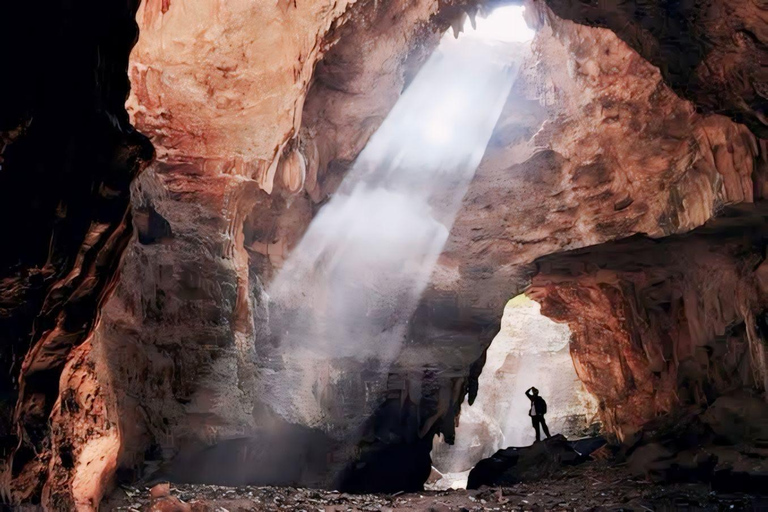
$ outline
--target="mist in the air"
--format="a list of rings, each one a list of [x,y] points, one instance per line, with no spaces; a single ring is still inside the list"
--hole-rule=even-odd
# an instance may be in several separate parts
[[[445,242],[463,197],[486,148],[516,74],[510,39],[501,40],[492,33],[501,29],[488,20],[479,20],[491,34],[471,30],[457,39],[448,33],[366,146],[336,194],[320,212],[269,287],[269,327],[276,344],[259,357],[265,366],[260,379],[262,396],[279,415],[290,422],[320,429],[338,440],[346,437],[371,413],[386,385],[387,369],[400,352],[411,318]]]

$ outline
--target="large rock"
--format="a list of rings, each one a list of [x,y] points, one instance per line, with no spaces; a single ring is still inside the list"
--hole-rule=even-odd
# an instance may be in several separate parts
[[[765,330],[761,324],[767,297],[756,275],[763,251],[760,240],[765,232],[765,213],[758,207],[733,212],[689,236],[669,237],[659,242],[639,238],[545,258],[539,261],[539,271],[528,293],[542,304],[542,311],[553,319],[568,323],[572,331],[571,353],[580,379],[601,402],[602,416],[607,428],[623,441],[629,440],[637,430],[660,415],[668,415],[687,405],[705,406],[735,389],[765,389],[768,376],[764,346]],[[747,429],[745,425],[762,419],[754,414],[754,400],[743,401],[735,398],[723,402],[710,414],[713,422],[727,425],[733,412],[735,424],[728,429]],[[734,231],[733,223],[741,223],[744,227]]]
[[[564,436],[560,435],[555,436],[522,448],[511,447],[497,451],[494,455],[477,463],[470,473],[467,484],[467,489],[478,489],[481,485],[492,486],[510,486],[517,483],[538,480],[553,475],[565,465],[575,465],[587,459],[574,449]]]
[[[764,423],[766,403],[744,392],[722,396],[703,412],[695,406],[680,410],[670,416],[660,417],[644,426],[622,448],[615,448],[619,459],[626,457],[628,469],[637,477],[660,483],[701,481],[712,483],[713,488],[727,492],[765,493],[764,485],[768,479],[768,453],[760,437],[762,433],[759,429]]]
[[[702,414],[701,410],[696,408],[683,409],[670,417],[661,417],[647,424],[635,434],[630,442],[617,450],[619,459],[626,457],[627,466],[634,476],[658,483],[687,482],[695,481],[710,482],[715,489],[726,492],[765,493],[765,484],[768,480],[768,452],[755,438],[753,429],[744,429],[745,425],[759,425],[765,412],[765,404],[760,404],[746,394],[740,394],[721,397]]]
[[[628,459],[629,470],[636,476],[660,483],[668,483],[682,481],[710,481],[713,471],[717,463],[717,457],[704,450],[698,449],[691,449],[675,453],[660,443],[650,443],[637,448]]]
[[[724,441],[734,444],[741,443],[757,444],[764,447],[768,446],[768,405],[763,398],[744,392],[720,397],[707,409],[702,418],[704,422],[708,424],[715,434]]]

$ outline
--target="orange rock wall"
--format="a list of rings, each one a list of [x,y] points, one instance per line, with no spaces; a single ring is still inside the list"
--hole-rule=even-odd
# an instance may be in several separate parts
[[[722,395],[741,389],[764,393],[768,377],[765,344],[766,337],[765,320],[768,292],[760,278],[765,273],[763,232],[764,217],[758,216],[759,227],[742,227],[740,233],[716,231],[671,238],[656,243],[640,239],[542,258],[528,294],[540,302],[544,314],[569,325],[573,334],[571,352],[578,375],[588,389],[600,400],[601,412],[606,428],[621,440],[628,440],[644,424],[689,405],[706,406]]]

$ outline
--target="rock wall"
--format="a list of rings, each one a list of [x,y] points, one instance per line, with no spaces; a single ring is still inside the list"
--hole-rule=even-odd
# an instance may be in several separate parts
[[[159,157],[131,187],[136,236],[129,244],[128,186],[153,153],[149,142],[131,129],[125,109],[127,55],[136,36],[135,4],[59,6],[40,15],[19,4],[0,18],[13,76],[2,84],[1,239],[15,241],[0,257],[0,323],[3,328],[0,424],[3,495],[15,502],[44,500],[49,506],[94,508],[113,477],[129,479],[151,474],[203,480],[264,477],[222,473],[236,457],[255,468],[271,429],[288,429],[319,447],[308,474],[285,473],[286,481],[328,485],[328,440],[274,418],[251,386],[258,369],[252,349],[269,338],[265,286],[446,28],[459,27],[468,3],[425,0],[414,2],[235,2],[147,0],[137,11],[141,37],[131,58],[129,111],[136,126],[153,140]],[[674,9],[660,2],[615,5],[551,0],[527,2],[529,23],[539,30],[417,313],[397,364],[388,371],[388,390],[364,429],[356,459],[338,481],[360,491],[391,468],[411,468],[379,490],[418,488],[428,472],[431,437],[440,433],[451,442],[462,402],[475,400],[486,349],[497,331],[504,304],[529,284],[537,258],[644,234],[659,239],[695,230],[733,205],[762,200],[766,191],[764,71],[765,23],[759,7],[751,2],[689,2]],[[699,403],[736,386],[764,389],[760,345],[762,289],[754,286],[760,244],[719,232],[661,243],[640,242],[645,268],[638,272],[599,251],[592,255],[614,278],[574,276],[569,258],[539,272],[536,291],[546,313],[570,324],[577,336],[572,353],[587,387],[603,401],[605,423],[621,437],[678,403]],[[597,323],[577,326],[571,302],[585,308]],[[642,275],[658,275],[660,294],[686,300],[655,298]],[[594,377],[600,367],[614,373],[607,388]],[[207,464],[209,474],[179,473],[180,469]],[[727,359],[746,346],[749,361]],[[644,303],[629,290],[650,290]],[[660,324],[680,334],[673,344]],[[689,295],[706,284],[701,303]],[[731,306],[716,297],[739,293]],[[32,35],[41,45],[17,45]],[[679,318],[664,309],[675,302]],[[656,324],[627,324],[627,317]]]
[[[721,396],[744,389],[763,394],[766,388],[765,319],[766,296],[765,279],[765,224],[764,211],[741,213],[716,221],[686,236],[666,238],[659,242],[636,239],[543,258],[529,294],[541,303],[544,314],[569,325],[573,333],[571,352],[578,375],[589,391],[600,400],[601,414],[609,431],[622,440],[630,439],[644,424],[688,405],[709,405]]]
[[[464,201],[429,292],[435,301],[452,302],[466,318],[484,316],[482,325],[497,326],[504,302],[526,285],[530,263],[540,256],[643,233],[653,237],[685,232],[703,224],[727,204],[753,201],[761,178],[762,148],[748,129],[721,116],[697,114],[695,105],[681,99],[665,85],[660,72],[608,30],[586,27],[555,18],[549,11],[533,11],[540,28],[534,44],[534,52],[513,90],[489,148]]]
[[[765,64],[768,60],[768,28],[765,21],[765,5],[751,0],[671,3],[662,1],[584,2],[573,0],[546,0],[547,4],[557,16],[584,24],[609,28],[647,60],[659,69],[666,82],[681,96],[694,102],[701,111],[726,115],[747,126],[762,139],[768,136],[768,120],[766,116],[768,104],[768,71]]]
[[[320,432],[287,423],[269,409],[269,397],[259,396],[255,377],[267,367],[257,359],[257,346],[270,343],[266,287],[320,206],[339,184],[346,169],[399,96],[407,77],[436,43],[442,21],[434,1],[408,3],[351,2],[328,8],[326,3],[260,5],[201,2],[191,7],[161,2],[144,2],[137,15],[142,35],[131,57],[132,95],[127,104],[135,124],[150,137],[158,149],[157,159],[132,188],[132,204],[137,220],[137,236],[126,252],[115,294],[103,309],[103,320],[95,334],[91,361],[107,369],[101,384],[119,418],[120,448],[112,463],[119,478],[158,477],[204,482],[297,484],[330,487],[342,467],[328,469],[329,452],[340,449]],[[286,449],[307,463],[301,466],[286,462]]]
[[[540,1],[529,5],[529,22],[538,29],[529,57],[511,93],[492,140],[469,189],[421,305],[413,320],[409,340],[394,374],[409,376],[392,380],[393,401],[421,410],[415,436],[440,432],[453,442],[455,416],[466,396],[470,406],[479,392],[478,379],[485,361],[484,353],[497,331],[505,302],[526,288],[537,268],[531,263],[542,256],[642,234],[657,238],[688,232],[721,213],[726,205],[752,202],[762,198],[765,180],[765,146],[748,128],[720,115],[698,113],[696,104],[679,97],[665,82],[663,74],[610,30],[585,26],[559,18]],[[412,398],[409,389],[438,388],[441,399],[426,401],[421,393]],[[404,415],[398,428],[410,429]]]
[[[124,106],[129,86],[127,78],[128,55],[138,33],[134,17],[138,2],[50,2],[43,6],[11,2],[0,7],[0,42],[7,50],[2,63],[4,78],[0,87],[0,235],[5,242],[0,255],[0,495],[3,501],[41,503],[54,510],[73,504],[73,488],[77,488],[82,507],[97,505],[104,487],[88,482],[102,477],[104,469],[85,437],[99,443],[107,451],[116,445],[108,418],[102,414],[102,399],[92,368],[83,365],[102,306],[112,291],[122,252],[132,236],[129,185],[154,153],[150,142],[131,127]],[[74,469],[76,465],[92,463],[93,470],[86,479]],[[87,402],[88,412],[79,411]]]

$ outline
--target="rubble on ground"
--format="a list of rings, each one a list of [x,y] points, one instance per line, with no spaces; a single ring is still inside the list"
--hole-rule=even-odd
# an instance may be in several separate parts
[[[555,474],[535,482],[502,487],[483,487],[478,490],[425,491],[420,493],[354,495],[340,492],[288,487],[227,487],[208,485],[170,485],[169,495],[188,508],[158,508],[168,504],[165,498],[152,502],[149,488],[119,487],[103,504],[100,510],[128,512],[160,511],[223,512],[255,511],[262,512],[292,511],[299,512],[405,512],[428,511],[435,512],[524,511],[587,511],[710,510],[759,510],[768,507],[768,499],[744,494],[713,491],[707,483],[683,483],[660,485],[632,476],[626,464],[604,461],[590,461],[577,466],[564,467]]]
[[[512,485],[517,483],[535,481],[545,477],[554,475],[561,470],[563,465],[575,465],[587,460],[588,454],[584,455],[576,450],[564,436],[558,434],[541,442],[537,442],[530,446],[522,447],[511,447],[497,451],[493,456],[479,461],[469,474],[467,488],[476,489],[484,485]]]

